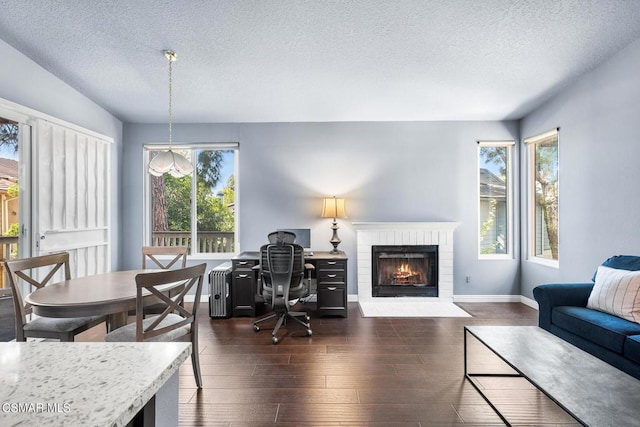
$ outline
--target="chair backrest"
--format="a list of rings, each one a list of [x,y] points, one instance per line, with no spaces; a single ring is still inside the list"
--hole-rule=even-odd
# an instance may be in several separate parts
[[[299,245],[291,243],[285,243],[281,239],[278,243],[265,245],[261,249],[261,276],[263,280],[263,285],[272,288],[272,297],[271,306],[275,308],[284,305],[289,298],[289,290],[293,287],[297,287],[301,284],[304,274],[304,249]]]
[[[13,298],[16,321],[16,327],[19,336],[26,323],[26,316],[31,313],[31,306],[24,303],[19,284],[19,279],[22,279],[30,285],[38,289],[44,287],[61,270],[64,275],[64,280],[70,280],[69,253],[60,253],[8,261],[4,261],[5,269],[10,286],[13,294]],[[38,277],[44,277],[39,280]]]
[[[282,230],[278,230],[268,234],[268,239],[269,243],[273,244],[284,243],[294,243],[297,237],[294,232]]]
[[[181,261],[180,268],[185,268],[187,260],[188,247],[184,246],[144,246],[142,249],[142,268],[147,269],[147,260],[152,261],[156,265],[151,268],[158,267],[162,269],[169,269],[175,265],[179,261]],[[156,258],[157,255],[163,256],[162,255],[172,256],[174,257],[165,262]]]
[[[187,325],[191,326],[191,334],[197,334],[197,326],[196,317],[201,295],[206,262],[192,267],[148,273],[141,273],[136,276],[137,291],[136,304],[136,341],[143,341],[182,328]],[[166,307],[163,312],[154,318],[153,322],[143,327],[144,307],[148,305],[157,304],[159,299]],[[174,295],[167,295],[157,287],[178,282],[183,282],[180,292]],[[174,323],[168,326],[160,326],[160,323],[171,313],[184,317],[182,321]],[[195,287],[195,298],[190,310],[184,306],[184,298]],[[145,297],[145,290],[156,298]],[[186,333],[179,336],[175,336],[174,340],[190,334]]]

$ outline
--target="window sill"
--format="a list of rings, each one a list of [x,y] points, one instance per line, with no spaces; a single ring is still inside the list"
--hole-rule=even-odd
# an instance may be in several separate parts
[[[510,254],[482,254],[478,256],[478,260],[482,261],[487,260],[506,260],[504,261],[514,260],[514,257]]]
[[[532,263],[549,267],[559,269],[559,261],[557,260],[551,260],[543,258],[535,257],[529,257],[527,261],[528,261]]]
[[[190,260],[230,260],[238,254],[234,252],[229,252],[227,253],[200,253],[193,255],[188,255],[187,259]]]

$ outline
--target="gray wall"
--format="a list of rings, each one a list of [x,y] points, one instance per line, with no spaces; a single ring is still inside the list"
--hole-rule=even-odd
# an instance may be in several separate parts
[[[119,204],[120,174],[122,151],[122,123],[112,115],[89,99],[1,40],[0,41],[0,97],[12,102],[69,122],[113,138],[114,142],[112,150],[112,187],[111,208],[112,232],[111,240],[112,244],[111,254],[113,271],[119,269],[119,240],[120,208]]]
[[[580,79],[544,105],[521,121],[521,134],[523,138],[560,126],[560,226],[559,269],[542,266],[522,259],[522,295],[532,298],[532,288],[541,283],[589,281],[598,265],[609,256],[620,254],[640,255],[640,166],[640,80],[638,71],[640,67],[640,39]],[[524,184],[521,193],[526,194]]]
[[[514,122],[396,122],[348,123],[221,124],[174,124],[174,139],[180,143],[209,142],[240,142],[238,191],[240,200],[240,250],[256,250],[266,239],[266,234],[277,228],[312,228],[312,247],[317,250],[330,250],[331,220],[319,218],[322,197],[334,195],[345,197],[348,219],[339,221],[340,248],[349,256],[349,293],[357,294],[355,231],[350,223],[362,221],[455,221],[461,223],[455,232],[455,254],[454,291],[456,295],[472,295],[519,294],[519,259],[500,261],[477,261],[477,140],[505,140],[518,138],[518,124]],[[136,268],[139,264],[139,249],[143,242],[143,144],[167,141],[167,125],[125,124],[122,176],[122,268]],[[466,275],[471,276],[471,283],[465,283]]]

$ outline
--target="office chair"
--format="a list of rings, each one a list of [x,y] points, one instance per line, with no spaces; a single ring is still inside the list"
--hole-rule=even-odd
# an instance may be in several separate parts
[[[268,320],[277,319],[276,324],[272,332],[272,344],[278,344],[279,340],[277,334],[280,328],[290,318],[306,328],[306,335],[311,337],[312,333],[310,322],[310,318],[306,312],[297,312],[291,311],[289,301],[301,298],[309,291],[303,279],[305,266],[303,248],[299,245],[292,243],[295,238],[295,234],[281,231],[269,234],[269,239],[272,243],[262,246],[261,251],[260,275],[262,279],[262,294],[273,313],[254,322],[254,329],[257,333],[260,329],[259,324]]]

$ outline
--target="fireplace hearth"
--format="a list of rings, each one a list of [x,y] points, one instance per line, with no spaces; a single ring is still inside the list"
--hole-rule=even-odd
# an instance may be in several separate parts
[[[438,245],[371,245],[372,258],[372,297],[438,297]]]

